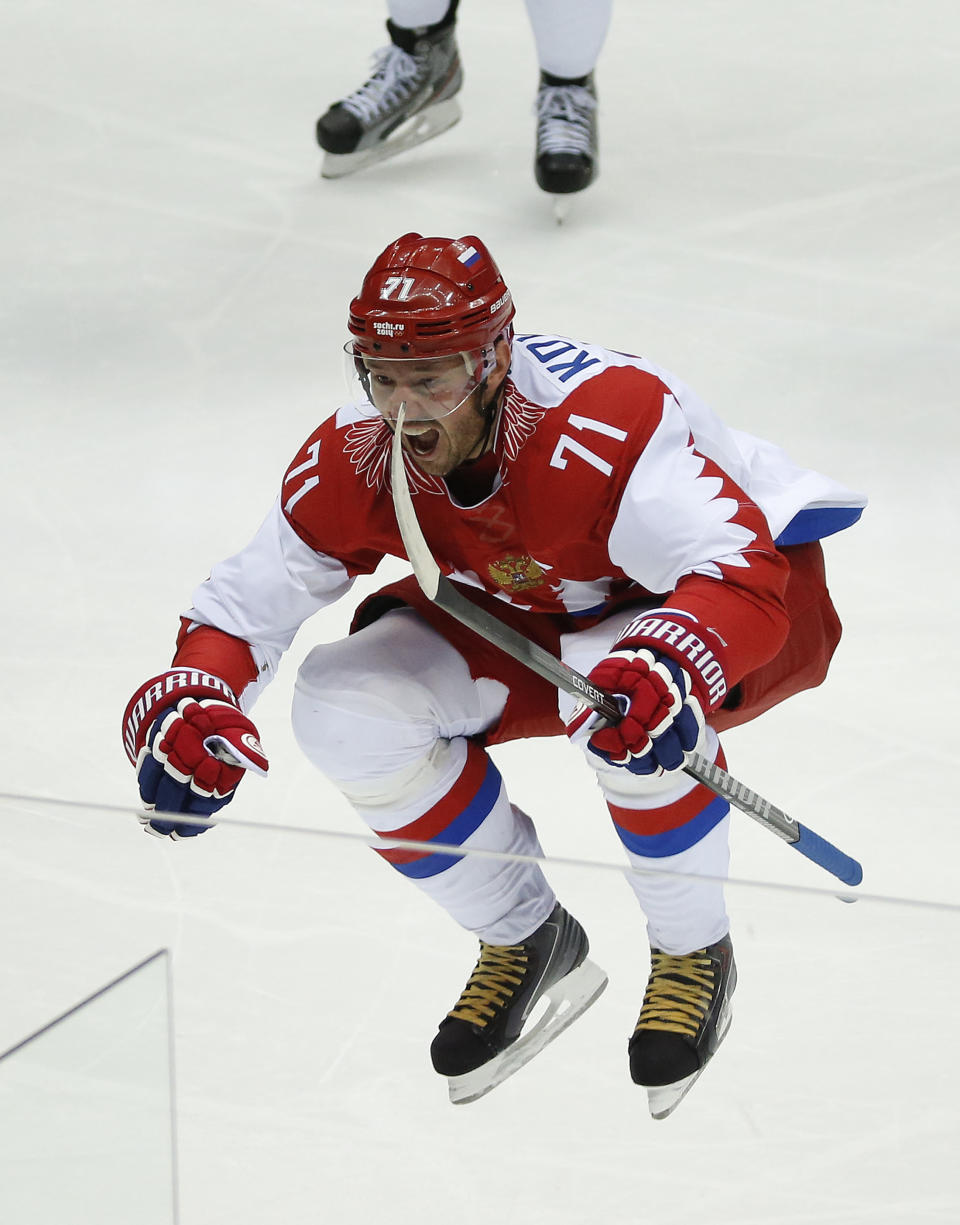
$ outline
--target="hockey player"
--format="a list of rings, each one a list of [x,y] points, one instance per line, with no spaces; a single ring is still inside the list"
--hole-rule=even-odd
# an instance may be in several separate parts
[[[683,383],[647,360],[554,335],[513,334],[513,297],[479,238],[425,238],[411,232],[378,256],[349,309],[347,363],[356,380],[356,398],[317,427],[286,470],[277,501],[247,548],[213,568],[184,617],[171,667],[136,690],[123,717],[126,751],[136,767],[148,830],[177,839],[200,832],[174,814],[212,814],[229,801],[245,770],[268,770],[249,711],[305,618],[344,595],[386,555],[404,556],[389,487],[390,446],[400,444],[421,528],[442,569],[476,603],[624,699],[621,723],[600,729],[573,701],[436,608],[411,578],[391,583],[359,606],[349,638],[312,649],[297,676],[292,716],[299,745],[385,843],[379,854],[481,940],[479,959],[460,998],[440,1026],[430,1052],[455,1101],[471,1101],[514,1071],[594,1000],[607,980],[590,960],[586,932],[557,899],[535,858],[540,848],[533,820],[513,803],[487,749],[507,740],[568,732],[594,771],[630,864],[651,947],[651,973],[629,1047],[630,1076],[647,1090],[654,1117],[667,1115],[700,1074],[727,1031],[736,972],[722,886],[728,863],[728,805],[681,770],[691,750],[723,763],[717,732],[752,719],[783,698],[822,681],[841,630],[825,585],[821,539],[857,521],[864,500],[817,472],[798,468],[777,446],[726,427]],[[398,847],[396,839],[528,856],[506,859]],[[536,1027],[523,1025],[542,996],[551,1006]],[[402,403],[406,420],[398,444],[392,433]]]
[[[457,96],[463,80],[455,33],[458,0],[387,0],[389,45],[376,52],[374,73],[357,91],[331,106],[316,124],[317,141],[325,152],[321,175],[330,178],[339,177],[401,152],[451,127],[462,117]],[[597,173],[597,135],[594,67],[608,32],[613,0],[526,0],[541,70],[536,102],[537,121],[535,179],[544,192],[560,196],[584,190]]]

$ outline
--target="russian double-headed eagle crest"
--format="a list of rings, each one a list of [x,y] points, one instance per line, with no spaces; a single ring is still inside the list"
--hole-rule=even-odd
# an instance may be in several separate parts
[[[544,572],[538,563],[528,554],[509,555],[490,564],[487,568],[491,578],[499,587],[511,592],[523,591],[541,585],[544,580]]]

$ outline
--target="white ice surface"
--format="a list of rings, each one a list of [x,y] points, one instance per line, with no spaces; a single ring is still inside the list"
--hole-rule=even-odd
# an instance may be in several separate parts
[[[120,715],[133,686],[168,663],[178,613],[212,562],[243,544],[266,512],[288,458],[340,396],[345,309],[374,253],[402,231],[482,235],[507,273],[523,327],[559,331],[647,355],[682,375],[733,424],[765,436],[872,497],[862,524],[827,545],[830,582],[847,631],[827,683],[725,739],[733,772],[863,861],[867,891],[951,903],[957,899],[957,806],[948,798],[958,739],[958,523],[956,371],[960,365],[960,11],[952,0],[619,2],[600,66],[602,176],[559,228],[531,176],[535,54],[518,0],[463,0],[464,121],[435,142],[355,179],[321,183],[314,117],[361,80],[383,32],[380,4],[8,3],[1,8],[0,521],[3,793],[128,805],[134,780],[120,748]],[[225,827],[185,846],[150,840],[123,814],[0,803],[0,1052],[161,946],[172,950],[177,1025],[181,1214],[184,1225],[548,1222],[910,1223],[960,1220],[954,1169],[960,1122],[956,1052],[958,914],[731,887],[740,976],[734,1023],[724,1050],[673,1119],[654,1125],[626,1074],[625,1045],[646,980],[644,935],[628,889],[607,870],[557,868],[556,888],[585,924],[612,985],[595,1008],[532,1065],[477,1105],[453,1109],[427,1062],[428,1041],[472,965],[474,945],[362,846],[323,837]],[[272,765],[270,782],[246,781],[228,816],[357,833],[347,806],[297,754],[287,714],[295,665],[312,644],[345,631],[354,600],[307,625],[256,713]],[[551,855],[616,862],[620,851],[584,766],[564,743],[514,745],[497,753],[515,800],[535,815]],[[734,875],[788,885],[827,886],[830,879],[744,818],[734,826]],[[0,1073],[0,1126],[17,1126],[8,1087]]]

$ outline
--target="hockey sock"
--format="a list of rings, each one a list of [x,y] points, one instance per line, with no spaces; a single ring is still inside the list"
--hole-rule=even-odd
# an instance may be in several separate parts
[[[412,55],[418,40],[437,33],[454,25],[459,0],[450,0],[444,13],[442,5],[426,3],[400,5],[395,3],[391,5],[391,15],[386,24],[392,43]],[[429,20],[439,9],[442,14],[439,20]]]

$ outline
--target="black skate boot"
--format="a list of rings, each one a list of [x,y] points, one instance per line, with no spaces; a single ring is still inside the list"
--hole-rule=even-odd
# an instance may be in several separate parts
[[[375,69],[369,80],[346,98],[332,105],[316,124],[317,142],[325,151],[321,174],[327,178],[341,177],[407,150],[454,125],[461,117],[461,110],[454,96],[461,88],[462,73],[455,36],[456,3],[452,3],[445,18],[434,26],[406,30],[387,20],[391,43],[375,53]]]
[[[732,1018],[730,1002],[738,978],[729,934],[715,944],[683,956],[668,955],[655,948],[651,950],[652,967],[641,1012],[628,1047],[632,1081],[647,1088],[651,1115],[658,1120],[667,1117],[685,1096],[723,1040]]]
[[[497,946],[481,942],[480,957],[458,1002],[443,1021],[430,1048],[434,1070],[448,1077],[451,1102],[458,1104],[476,1100],[518,1070],[598,998],[607,983],[606,974],[586,958],[590,945],[580,924],[557,903],[549,918],[521,945]],[[542,996],[550,1001],[546,1011],[527,1032],[522,1033],[527,1018]]]
[[[537,116],[537,132],[535,162],[536,183],[546,192],[560,196],[581,191],[593,182],[597,172],[598,146],[596,111],[597,103],[593,73],[572,82],[541,71],[536,104]]]

